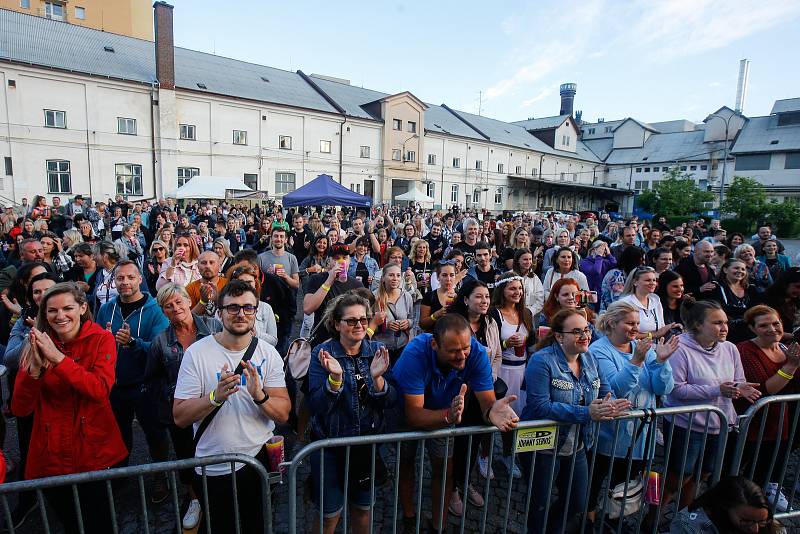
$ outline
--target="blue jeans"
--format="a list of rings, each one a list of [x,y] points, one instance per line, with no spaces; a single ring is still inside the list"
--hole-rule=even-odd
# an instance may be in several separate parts
[[[531,534],[560,533],[563,520],[568,526],[575,516],[583,512],[586,504],[588,485],[588,466],[585,448],[575,453],[574,470],[570,478],[573,462],[573,456],[555,456],[551,454],[537,454],[534,466],[532,494],[532,500],[527,521],[527,532]],[[530,474],[533,455],[529,453],[520,454],[520,462],[525,473],[525,481]],[[553,488],[557,488],[559,497],[555,503],[551,502],[546,525],[544,523],[544,516],[547,503],[552,500],[553,491],[548,488],[552,470]]]

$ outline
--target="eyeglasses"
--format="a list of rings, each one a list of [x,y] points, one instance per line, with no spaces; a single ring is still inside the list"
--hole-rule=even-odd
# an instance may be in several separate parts
[[[242,310],[246,316],[251,316],[255,314],[258,310],[258,306],[248,305],[229,304],[231,305],[222,306],[221,309],[223,309],[229,314],[234,316],[238,315]]]
[[[369,323],[369,319],[366,317],[359,318],[344,318],[340,320],[346,323],[350,327],[354,327],[360,323],[362,327],[366,327]]]
[[[744,528],[747,528],[755,526],[759,528],[763,528],[768,526],[771,522],[771,520],[753,520],[747,519],[737,518],[739,525]]]
[[[588,327],[584,329],[575,329],[568,331],[561,331],[560,334],[570,334],[578,338],[584,337],[586,338],[590,338],[592,334],[592,330]]]

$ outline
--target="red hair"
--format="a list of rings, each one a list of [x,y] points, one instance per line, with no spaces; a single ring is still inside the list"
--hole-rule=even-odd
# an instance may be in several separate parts
[[[573,285],[576,289],[580,291],[580,287],[577,281],[571,278],[561,278],[554,283],[549,294],[548,298],[543,307],[542,312],[549,322],[556,313],[562,309],[562,307],[558,300],[558,296],[562,288],[566,285]],[[586,318],[590,323],[594,323],[594,312],[589,308],[584,308],[586,313]]]

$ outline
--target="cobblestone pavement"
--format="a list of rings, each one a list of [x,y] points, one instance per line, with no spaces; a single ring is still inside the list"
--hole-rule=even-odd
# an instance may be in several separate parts
[[[488,501],[483,509],[466,504],[463,533],[481,532],[481,525],[485,522],[485,533],[507,532],[511,534],[523,533],[528,479],[514,480],[509,497],[509,475],[498,455],[501,445],[500,438],[496,437],[493,467],[496,478],[489,483],[488,499],[486,491],[486,482],[474,468],[471,483]],[[152,477],[144,477],[146,497],[146,526],[138,486],[135,480],[126,480],[114,484],[115,505],[121,534],[160,533],[177,532],[176,513],[171,498],[158,506],[149,502]],[[402,508],[396,501],[396,490],[391,482],[394,478],[396,451],[394,443],[380,450],[387,467],[389,482],[376,489],[376,504],[372,512],[374,533],[403,532],[399,520],[394,530],[391,519],[402,517]],[[310,471],[309,462],[305,460],[299,470],[301,483],[297,489],[298,517],[298,532],[309,532],[317,513],[311,502],[309,486],[306,482]],[[288,488],[285,482],[276,486],[273,523],[274,533],[288,532]],[[147,463],[149,459],[143,434],[137,424],[135,428],[131,465]],[[8,458],[16,465],[19,459],[16,443],[16,420],[10,417],[4,450]],[[37,510],[17,532],[24,534],[37,534],[45,532],[41,517]],[[432,506],[430,492],[430,469],[425,464],[422,503],[423,516],[429,517]],[[291,458],[299,448],[293,433],[287,428],[280,428],[275,432],[287,438],[287,458]],[[461,518],[448,514],[450,532],[461,532]],[[786,479],[794,481],[799,457],[794,454]],[[63,532],[54,516],[50,513],[52,533]],[[419,462],[409,465],[400,464],[400,469],[418,471]],[[188,501],[180,491],[180,516],[184,511]],[[800,522],[789,525],[789,532],[800,532]],[[5,519],[0,506],[0,525],[5,526]],[[11,497],[8,503],[13,510],[16,497]],[[634,528],[626,528],[622,532],[636,532]],[[800,507],[800,492],[795,504]],[[299,320],[294,331],[295,336],[299,329]],[[670,509],[666,517],[673,515]]]

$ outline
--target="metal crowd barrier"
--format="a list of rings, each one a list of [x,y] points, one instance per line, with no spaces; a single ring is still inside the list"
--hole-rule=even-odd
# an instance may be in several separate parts
[[[377,521],[382,522],[380,531],[395,534],[398,528],[401,469],[415,475],[415,532],[421,532],[425,472],[425,444],[432,439],[467,437],[466,471],[453,474],[453,481],[463,481],[462,488],[468,488],[472,468],[471,461],[473,449],[482,436],[489,436],[488,454],[490,466],[495,454],[495,436],[501,432],[495,427],[456,427],[425,432],[419,431],[319,440],[306,445],[288,464],[288,504],[289,534],[312,531],[311,524],[305,525],[308,514],[298,508],[298,491],[302,492],[300,467],[313,454],[319,454],[320,479],[324,480],[324,451],[334,448],[344,449],[343,490],[345,500],[339,523],[344,533],[348,531],[348,502],[352,448],[369,449],[370,483],[369,533],[373,532]],[[551,457],[560,432],[567,432],[571,425],[548,420],[522,421],[513,433],[512,459],[530,454],[529,469],[524,470],[522,478],[515,481],[511,470],[504,479],[496,478],[494,483],[487,478],[482,481],[484,505],[481,510],[473,511],[465,491],[461,491],[463,507],[462,514],[453,522],[447,514],[450,495],[445,495],[445,480],[441,481],[439,502],[426,501],[437,507],[452,532],[529,532],[528,523],[535,477],[548,476],[547,499],[543,515],[533,518],[534,528],[549,532],[566,532],[568,515],[553,515],[558,524],[547,527],[554,499],[555,462],[551,462],[549,473],[536,473],[536,456],[546,454]],[[720,478],[729,423],[721,409],[709,404],[683,408],[664,408],[653,410],[634,410],[608,424],[616,425],[616,430],[628,421],[645,419],[652,422],[647,431],[656,434],[659,419],[680,414],[688,416],[690,425],[697,414],[716,415],[722,423],[709,484]],[[589,476],[586,488],[575,488],[572,483],[576,457],[581,449],[574,449],[566,468],[570,469],[567,486],[557,498],[570,500],[573,491],[586,491],[585,506],[579,512],[582,526],[589,512],[599,504],[595,525],[606,524],[603,512],[608,491],[600,490],[600,503],[589,503],[588,497],[592,476],[610,476],[616,462],[626,462],[626,481],[635,479],[640,475],[632,472],[632,460],[625,454],[612,460],[607,472],[595,473],[595,455],[587,459]],[[656,446],[646,460],[645,474],[652,470],[661,471],[660,494],[664,494],[667,479],[664,468],[672,454],[686,455],[689,445],[689,433],[681,442],[673,441],[673,433],[663,446],[663,461],[656,457]],[[617,532],[642,532],[646,509],[644,504],[639,511],[611,525]],[[386,459],[388,479],[393,479],[391,487],[376,487],[376,465]],[[321,533],[324,519],[324,484],[320,484],[319,505],[312,514],[311,521],[318,521]],[[411,466],[402,462],[401,445],[413,441],[417,451]],[[663,501],[655,508],[656,519],[646,532],[656,532]],[[679,480],[695,477],[698,482],[702,473],[684,473],[682,467]],[[704,458],[709,427],[706,421],[700,464]],[[446,460],[452,441],[446,441],[442,470],[446,472]],[[591,429],[596,439],[599,434],[600,423],[591,423]],[[375,514],[375,503],[387,507],[382,514]],[[681,489],[677,486],[674,502],[679,502]],[[627,481],[623,501],[627,498],[628,485]],[[617,450],[615,438],[612,450]],[[467,529],[468,514],[471,526]]]
[[[141,532],[148,534],[152,532],[149,519],[148,501],[145,489],[145,475],[168,474],[171,492],[171,513],[175,522],[174,531],[183,534],[178,491],[178,480],[176,473],[185,469],[202,468],[203,495],[199,496],[206,519],[204,532],[211,534],[210,524],[206,466],[220,464],[230,464],[232,470],[236,464],[243,464],[254,469],[259,476],[263,498],[261,503],[252,503],[261,506],[264,519],[264,533],[272,534],[273,528],[270,475],[259,461],[252,457],[240,454],[225,454],[212,456],[140,465],[0,484],[0,503],[8,532],[14,534],[8,496],[25,492],[35,492],[44,534],[50,534],[51,530],[44,492],[49,489],[71,487],[74,507],[77,516],[79,533],[84,534],[84,522],[78,489],[79,485],[92,482],[105,482],[107,500],[105,504],[110,510],[112,533],[119,534],[120,530],[112,481],[124,479],[137,479]],[[239,511],[237,499],[236,478],[234,474],[231,478],[231,493],[233,501],[233,517],[237,534],[242,534],[238,518],[247,511]],[[98,501],[93,506],[103,506]]]
[[[794,476],[787,480],[791,453],[800,446],[800,433],[797,428],[800,417],[800,394],[764,396],[757,401],[739,418],[737,440],[730,467],[731,474],[740,474],[756,482],[765,490],[769,483],[776,483],[779,489],[785,487],[790,491],[786,495],[789,506],[786,512],[776,511],[778,500],[773,498],[772,511],[777,520],[800,518],[800,508],[793,509],[792,504],[796,496],[800,496],[800,467],[795,467]],[[764,440],[764,435],[767,428],[767,421],[770,414],[777,416],[778,422],[772,421],[776,437],[787,433],[787,439]],[[754,439],[747,440],[749,435],[753,435]]]

